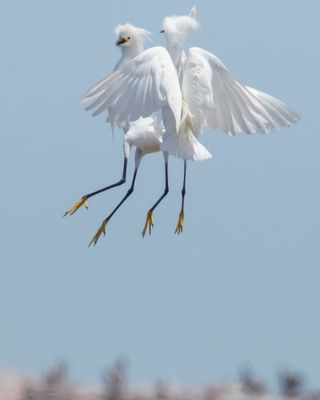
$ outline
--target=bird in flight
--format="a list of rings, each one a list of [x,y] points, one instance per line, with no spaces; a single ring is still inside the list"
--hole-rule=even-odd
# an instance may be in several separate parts
[[[94,101],[85,109],[94,111],[93,116],[108,111],[108,122],[123,129],[125,133],[124,143],[130,148],[133,144],[137,147],[135,168],[131,188],[110,215],[105,218],[90,244],[96,244],[100,237],[104,233],[108,221],[133,191],[137,170],[142,157],[148,150],[139,142],[143,139],[147,142],[152,141],[152,151],[163,151],[165,166],[165,188],[163,194],[148,211],[145,225],[142,234],[151,233],[153,226],[153,212],[169,191],[168,172],[168,163],[169,155],[182,159],[184,168],[182,191],[182,202],[176,232],[181,233],[183,229],[187,162],[209,159],[211,155],[199,141],[203,129],[207,127],[232,135],[241,132],[249,134],[277,131],[283,127],[288,127],[300,119],[299,114],[278,99],[258,90],[242,84],[227,68],[217,56],[203,49],[196,47],[190,48],[186,55],[185,46],[192,33],[198,26],[195,6],[188,15],[166,17],[163,22],[162,31],[166,38],[166,48],[158,46],[143,50],[141,44],[136,52],[132,50],[137,48],[134,35],[123,32],[116,42],[125,47],[126,57],[123,62],[119,61],[113,73],[94,85],[82,98],[82,102]],[[127,160],[125,151],[123,179],[115,184],[85,196],[65,213],[71,215],[92,196],[124,182]]]
[[[156,149],[160,150],[160,136],[156,128],[154,121],[149,118],[142,121],[136,121],[131,124],[125,122],[118,126],[123,130],[124,135],[123,148],[124,157],[122,175],[121,179],[117,182],[103,188],[82,196],[80,200],[75,203],[72,207],[65,212],[64,216],[72,215],[83,205],[88,209],[88,199],[96,195],[108,190],[124,184],[126,180],[128,160],[129,155],[132,145],[137,144],[135,168],[138,169],[141,158],[142,152],[147,150],[151,153],[151,149]],[[143,52],[144,48],[144,41],[152,35],[147,31],[141,28],[136,27],[128,23],[123,25],[118,25],[115,30],[116,41],[115,44],[121,51],[121,56],[115,66],[113,71],[117,71],[122,66],[135,57]],[[141,132],[139,145],[135,142],[139,132]],[[107,111],[112,114],[112,106],[110,106]],[[88,109],[94,108],[95,104],[92,104]],[[147,141],[142,141],[141,138],[147,138]]]

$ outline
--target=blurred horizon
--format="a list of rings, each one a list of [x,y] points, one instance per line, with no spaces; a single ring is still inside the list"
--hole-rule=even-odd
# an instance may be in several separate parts
[[[252,367],[245,366],[238,370],[238,378],[234,381],[224,380],[217,382],[209,382],[205,385],[192,386],[180,385],[176,383],[159,379],[151,384],[131,384],[129,376],[130,364],[123,358],[119,358],[101,372],[100,385],[87,382],[76,383],[70,380],[69,367],[65,361],[58,362],[39,376],[24,375],[7,371],[0,371],[0,400],[73,400],[77,399],[86,400],[114,400],[135,399],[166,400],[173,399],[185,400],[189,399],[222,400],[249,399],[253,398],[266,400],[291,398],[309,400],[320,400],[320,390],[310,391],[306,384],[306,378],[301,372],[292,370],[287,368],[277,372],[274,388],[270,388],[263,378],[257,375]]]

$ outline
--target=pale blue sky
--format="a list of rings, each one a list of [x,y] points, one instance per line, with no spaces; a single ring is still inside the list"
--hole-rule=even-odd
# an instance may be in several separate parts
[[[217,132],[206,131],[202,141],[214,155],[214,160],[190,165],[187,186],[185,232],[180,238],[174,235],[180,204],[182,163],[172,159],[170,166],[171,193],[155,213],[155,228],[152,237],[142,240],[140,236],[147,210],[163,190],[163,165],[160,153],[143,160],[134,195],[109,224],[106,237],[93,249],[86,246],[102,220],[126,191],[125,186],[90,200],[90,211],[82,210],[66,220],[60,216],[83,194],[120,178],[122,163],[121,134],[117,135],[113,143],[109,128],[101,118],[91,118],[79,104],[80,97],[88,87],[111,71],[119,56],[113,37],[114,25],[128,21],[154,32],[154,44],[165,44],[159,32],[163,16],[186,13],[195,1],[68,1],[12,1],[0,2],[1,94],[1,192],[0,367],[38,374],[60,357],[70,361],[73,378],[82,381],[99,381],[101,369],[122,353],[131,360],[131,382],[151,382],[158,378],[190,385],[236,377],[239,365],[251,363],[260,375],[271,381],[276,368],[286,365],[304,371],[311,386],[320,386],[319,367],[319,282],[320,278],[319,245],[320,201],[319,178],[319,80],[320,60],[318,43],[320,3],[316,0],[221,1],[197,0],[201,28],[195,33],[190,44],[203,47],[219,56],[241,81],[279,97],[302,114],[303,120],[293,128],[273,135],[249,137],[242,135],[232,138]]]

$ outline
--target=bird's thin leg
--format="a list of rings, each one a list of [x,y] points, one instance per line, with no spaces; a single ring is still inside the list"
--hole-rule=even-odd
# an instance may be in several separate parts
[[[126,194],[118,204],[108,216],[108,217],[104,219],[100,227],[97,232],[92,239],[89,244],[89,246],[92,244],[96,245],[102,233],[103,234],[105,235],[105,230],[107,225],[109,221],[116,212],[134,191],[134,187],[137,174],[140,163],[144,153],[139,149],[136,150],[135,159],[135,168],[131,185],[129,189]]]
[[[142,236],[145,237],[147,230],[149,233],[151,236],[151,232],[154,225],[153,218],[153,212],[155,209],[163,199],[167,195],[169,191],[168,174],[168,153],[164,151],[165,171],[165,187],[164,191],[162,195],[150,209],[147,214],[146,220],[144,228],[142,232]]]
[[[176,228],[175,233],[180,234],[183,232],[184,214],[184,202],[186,191],[185,189],[186,185],[186,178],[187,162],[188,161],[184,160],[184,170],[183,183],[183,187],[181,192],[182,196],[182,201],[181,210],[179,216],[178,223]]]
[[[74,214],[83,204],[88,210],[88,199],[98,194],[103,192],[121,185],[125,183],[126,181],[128,159],[130,148],[126,148],[126,141],[124,144],[124,157],[123,168],[122,177],[119,181],[115,183],[98,190],[95,191],[82,196],[80,200],[75,203],[71,208],[67,210],[63,216],[65,216]]]

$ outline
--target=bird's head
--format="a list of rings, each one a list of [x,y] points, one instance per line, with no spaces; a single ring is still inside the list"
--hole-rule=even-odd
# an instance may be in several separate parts
[[[189,15],[177,16],[172,16],[166,17],[163,21],[161,33],[165,34],[168,46],[175,49],[183,49],[183,48],[190,37],[192,33],[199,25],[196,19],[196,15],[197,13],[195,5],[190,11]]]
[[[150,38],[151,33],[144,29],[136,27],[129,23],[122,25],[118,25],[115,30],[116,40],[116,45],[123,49],[127,48],[129,51],[129,48],[143,47],[144,40]]]

